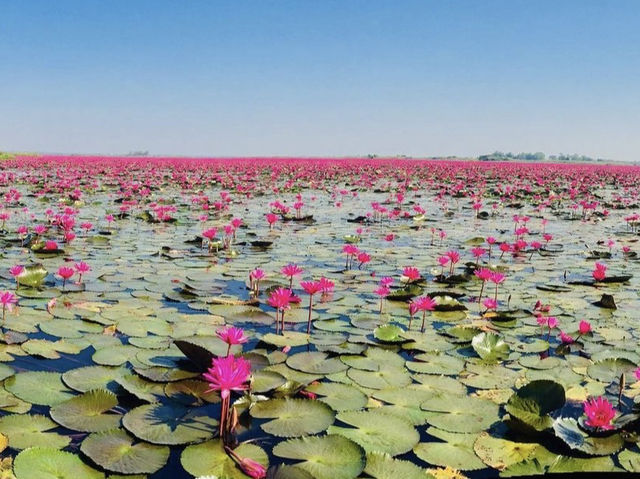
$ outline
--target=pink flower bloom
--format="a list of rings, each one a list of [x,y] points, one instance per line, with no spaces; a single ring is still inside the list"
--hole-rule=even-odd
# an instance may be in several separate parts
[[[75,273],[73,268],[63,266],[58,269],[57,274],[65,281],[72,277]]]
[[[448,257],[452,264],[454,264],[458,263],[460,258],[460,254],[456,251],[452,250],[447,252],[444,254]]]
[[[273,307],[277,309],[282,310],[289,308],[289,304],[292,299],[292,293],[290,289],[284,288],[278,288],[273,291],[268,299],[268,304]]]
[[[77,272],[81,275],[86,273],[90,271],[91,267],[85,262],[80,261],[80,262],[75,263],[74,267]]]
[[[560,334],[559,334],[561,342],[564,344],[570,344],[574,342],[574,339],[569,335],[562,331],[560,331]]]
[[[418,269],[414,267],[405,267],[402,274],[407,278],[409,282],[412,282],[417,280],[420,279],[420,273]]]
[[[582,335],[586,334],[592,331],[592,328],[590,323],[584,320],[581,320],[579,324],[579,333]]]
[[[351,244],[346,244],[345,246],[344,244],[342,251],[346,254],[351,256],[359,254],[359,250],[355,245]]]
[[[322,276],[318,282],[321,286],[321,290],[323,293],[327,293],[332,292],[335,286],[334,282]]]
[[[213,358],[212,365],[203,376],[205,380],[209,383],[209,391],[220,391],[221,396],[224,400],[229,397],[231,391],[242,391],[247,389],[247,382],[251,373],[250,362],[241,357],[237,358],[231,355],[223,358]]]
[[[9,270],[10,275],[14,277],[14,278],[18,276],[23,273],[25,269],[23,265],[13,265]]]
[[[437,305],[436,301],[432,298],[428,296],[422,296],[413,301],[417,302],[416,303],[419,311],[433,311]]]
[[[486,298],[483,302],[484,307],[488,309],[486,310],[493,310],[497,309],[497,302],[495,299],[491,298]]]
[[[379,286],[378,288],[374,290],[374,294],[375,294],[383,298],[389,295],[390,291],[390,290],[388,287],[384,286]]]
[[[267,214],[266,215],[266,219],[267,221],[271,228],[277,221],[279,217],[275,214],[273,213],[269,213]]]
[[[393,282],[394,281],[393,278],[389,277],[382,277],[380,281],[380,285],[385,287],[389,287]]]
[[[449,257],[445,256],[442,256],[438,258],[438,260],[439,264],[443,267],[447,265],[449,262]]]
[[[231,221],[231,225],[236,229],[240,227],[241,226],[243,222],[241,218],[233,218]]]
[[[303,273],[303,269],[294,264],[289,264],[281,269],[282,274],[291,278],[301,275]]]
[[[556,317],[548,317],[547,320],[547,326],[551,329],[556,328],[558,325],[558,321]]]
[[[52,240],[46,240],[44,248],[45,250],[54,251],[58,249],[58,246],[56,242]]]
[[[206,238],[210,241],[213,241],[217,234],[217,229],[215,228],[211,228],[204,231],[203,230],[202,236]]]
[[[384,239],[389,242],[393,241],[395,237],[394,234],[387,234]]]
[[[583,403],[584,412],[587,417],[585,424],[591,427],[598,428],[604,430],[610,430],[614,428],[612,421],[616,415],[616,411],[608,400],[603,397],[596,398],[591,398]]]
[[[248,339],[245,335],[243,330],[240,328],[229,326],[216,330],[216,335],[222,340],[230,346],[235,345],[246,343]]]
[[[492,271],[490,269],[486,268],[479,268],[481,269],[476,269],[474,272],[475,276],[482,280],[486,282],[490,279],[492,275]]]
[[[492,245],[496,243],[496,238],[490,236],[486,238],[486,242],[490,245]]]
[[[322,290],[322,286],[319,282],[311,281],[303,281],[299,283],[301,284],[300,285],[304,290],[307,294],[312,295],[317,293],[321,291]]]
[[[365,252],[360,252],[357,257],[357,259],[361,266],[371,261],[371,256]]]
[[[597,281],[603,281],[606,277],[606,273],[607,267],[606,265],[602,263],[596,262],[594,271],[592,273],[592,277]]]
[[[486,251],[484,248],[480,247],[476,247],[471,249],[471,251],[475,258],[479,258],[483,256],[486,252]]]
[[[409,310],[410,316],[414,316],[420,309],[419,310],[419,305],[417,301],[415,300],[409,303]]]
[[[498,272],[492,272],[491,277],[488,279],[492,282],[497,285],[503,283],[507,277],[503,274]]]
[[[241,458],[238,464],[244,473],[253,479],[264,479],[266,476],[266,468],[261,464],[249,458]]]
[[[17,298],[12,292],[8,291],[3,291],[5,292],[0,293],[0,304],[2,305],[3,309],[7,308],[11,311],[14,305],[17,304]]]
[[[639,367],[634,370],[634,375],[636,379],[636,380],[640,380],[640,367]]]
[[[250,277],[255,280],[260,280],[264,279],[266,275],[264,271],[265,270],[259,269],[261,268],[257,268],[250,272]]]

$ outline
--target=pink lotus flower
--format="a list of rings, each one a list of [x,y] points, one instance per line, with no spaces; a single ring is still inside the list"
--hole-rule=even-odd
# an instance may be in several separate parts
[[[612,421],[616,415],[616,411],[608,400],[603,397],[598,397],[596,398],[591,398],[583,403],[584,412],[587,417],[584,423],[588,426],[604,430],[610,430],[614,428]]]
[[[85,262],[79,261],[81,262],[76,262],[74,266],[79,275],[79,279],[78,282],[81,283],[82,281],[82,276],[90,271],[91,271],[91,267]]]
[[[403,272],[402,275],[407,278],[408,283],[416,281],[420,279],[420,273],[417,267],[408,267],[410,266],[403,268]]]
[[[636,379],[636,380],[640,380],[640,367],[639,367],[634,370],[634,375]]]
[[[279,329],[281,324],[282,330],[284,330],[284,311],[290,307],[289,305],[293,299],[293,295],[291,289],[282,288],[278,288],[273,291],[268,299],[268,304],[276,309],[276,333]],[[278,316],[280,313],[280,319]]]
[[[313,303],[313,295],[321,291],[323,286],[319,282],[309,281],[302,281],[300,284],[301,286],[309,296],[308,321],[307,334],[310,334],[311,322],[312,311]]]
[[[596,262],[594,271],[592,273],[592,277],[597,281],[603,281],[606,277],[606,273],[607,267],[606,265],[602,263]]]
[[[69,267],[62,266],[57,270],[57,275],[61,277],[63,280],[63,290],[64,288],[67,280],[71,278],[75,273],[74,269]]]
[[[579,331],[580,335],[589,334],[592,330],[592,328],[590,323],[584,320],[581,320],[579,324]]]
[[[207,392],[215,391],[219,391],[222,399],[222,403],[220,423],[220,437],[225,441],[229,420],[229,399],[231,391],[245,391],[248,387],[247,382],[251,373],[251,369],[250,362],[242,358],[236,358],[231,355],[221,358],[213,358],[212,365],[202,377],[209,383],[209,388]]]
[[[320,284],[322,293],[325,294],[329,293],[333,291],[335,286],[334,282],[322,276],[318,282]]]
[[[249,276],[250,284],[250,288],[257,297],[259,294],[259,285],[260,281],[266,277],[264,270],[257,268],[250,272]]]
[[[8,291],[3,291],[5,292],[0,293],[0,303],[2,306],[2,321],[4,322],[5,318],[6,310],[12,311],[15,304],[17,304],[17,298],[12,292]]]
[[[277,221],[278,220],[278,216],[276,214],[272,213],[269,213],[265,215],[270,228],[271,230]]]
[[[497,301],[495,299],[491,298],[486,298],[483,302],[484,307],[488,310],[496,310],[498,305]]]
[[[16,282],[18,282],[18,276],[22,274],[25,270],[25,266],[17,264],[8,269],[10,270],[9,271],[10,275],[16,279]]]
[[[394,281],[392,277],[388,277],[388,276],[380,279],[380,285],[389,288]]]
[[[395,238],[394,234],[388,234],[383,238],[388,242],[392,242]]]
[[[281,273],[286,276],[290,278],[290,283],[289,287],[291,290],[292,286],[293,277],[298,276],[302,274],[304,270],[294,264],[291,264],[287,265],[281,269]]]
[[[253,479],[262,479],[266,478],[266,468],[261,464],[249,458],[242,458],[238,464],[244,473]]]
[[[559,336],[562,343],[565,344],[570,344],[574,342],[574,338],[562,331],[561,330]]]
[[[371,261],[371,256],[365,252],[361,252],[357,255],[357,259],[360,264],[359,269],[365,264]]]
[[[228,344],[227,357],[230,353],[230,349],[232,345],[237,345],[245,343],[249,340],[245,335],[243,330],[240,328],[229,326],[216,330],[216,335],[223,341]]]
[[[492,275],[492,271],[490,269],[486,268],[479,268],[481,269],[476,269],[474,272],[475,276],[477,277],[484,282],[489,281]]]
[[[52,240],[47,240],[45,243],[44,249],[50,251],[54,251],[58,249],[58,246],[56,242]]]
[[[558,325],[558,321],[556,317],[548,317],[547,320],[547,326],[551,329],[556,328]]]

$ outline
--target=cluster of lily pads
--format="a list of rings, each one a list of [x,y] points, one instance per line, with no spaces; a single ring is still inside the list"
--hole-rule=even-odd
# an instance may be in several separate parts
[[[2,316],[0,343],[0,478],[111,478],[172,477],[308,479],[508,477],[555,472],[640,472],[640,396],[636,281],[640,167],[401,160],[222,159],[23,157],[0,161],[1,226],[0,301]]]

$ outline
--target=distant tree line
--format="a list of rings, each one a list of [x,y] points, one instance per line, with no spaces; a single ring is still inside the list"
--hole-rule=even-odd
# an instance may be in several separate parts
[[[586,155],[570,154],[565,154],[561,153],[557,155],[549,155],[548,157],[542,152],[528,153],[524,152],[515,154],[511,152],[504,153],[499,151],[492,152],[494,153],[478,156],[479,161],[507,161],[511,160],[530,161],[544,161],[547,159],[552,162],[582,162],[607,161],[600,158],[595,159]]]

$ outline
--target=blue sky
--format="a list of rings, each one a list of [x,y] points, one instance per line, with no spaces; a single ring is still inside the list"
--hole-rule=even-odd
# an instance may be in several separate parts
[[[60,152],[126,153],[132,150],[147,150],[155,154],[212,155],[277,155],[336,156],[375,153],[383,155],[475,155],[495,150],[561,152],[635,161],[640,151],[640,2],[579,0],[429,1],[324,0],[272,1],[0,0],[0,149]]]

